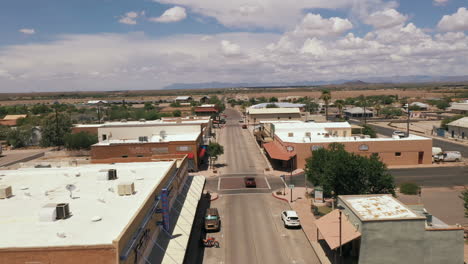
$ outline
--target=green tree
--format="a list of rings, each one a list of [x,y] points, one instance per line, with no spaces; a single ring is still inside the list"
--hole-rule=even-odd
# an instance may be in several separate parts
[[[180,110],[176,110],[172,112],[172,115],[175,117],[181,117],[182,116],[182,112]]]
[[[343,115],[343,109],[345,105],[345,104],[344,100],[338,99],[340,100],[336,100],[334,103],[337,108],[338,108],[339,112],[339,115],[341,119]]]
[[[147,111],[155,109],[154,105],[150,102],[145,102],[144,107],[145,110]]]
[[[326,120],[328,120],[328,110],[329,102],[331,99],[331,94],[330,90],[325,89],[323,90],[322,91],[322,95],[321,93],[320,99],[322,99],[325,103],[325,110]]]
[[[278,106],[274,103],[270,103],[266,105],[266,108],[278,108]]]
[[[7,144],[13,147],[14,148],[21,148],[27,146],[30,141],[32,135],[32,131],[31,126],[23,126],[21,127],[11,128],[8,133],[6,138]]]
[[[468,219],[468,189],[464,189],[466,190],[462,191],[460,198],[464,201],[465,214],[465,218],[466,216]]]
[[[210,161],[211,166],[213,166],[215,161],[217,160],[220,155],[224,154],[224,147],[218,143],[216,142],[210,142],[207,149],[207,154],[209,155]]]
[[[397,116],[401,116],[403,115],[403,111],[399,108],[393,107],[385,107],[381,110],[381,114],[386,118],[392,118]]]
[[[323,148],[312,151],[312,157],[308,159],[305,170],[306,176],[315,186],[322,186],[326,195],[330,195],[332,191],[337,195],[362,194],[377,194],[386,193],[395,194],[395,185],[393,176],[388,172],[384,163],[380,161],[377,155],[372,155],[369,157],[361,156],[348,152],[344,149],[344,145],[337,143],[333,143],[329,145],[328,149]]]
[[[86,132],[78,132],[80,133],[72,134],[66,134],[64,138],[65,146],[67,149],[71,150],[90,149],[91,145],[92,145],[98,142],[98,138],[97,135]]]
[[[270,97],[269,100],[269,102],[278,102],[278,98],[276,97]]]
[[[70,133],[72,124],[69,114],[59,113],[56,114],[54,113],[49,115],[43,120],[42,127],[42,133],[41,144],[43,147],[56,146],[64,146],[64,138],[66,134]]]
[[[361,127],[363,127],[362,132],[362,134],[367,135],[368,135],[372,138],[376,138],[377,136],[375,130],[370,126],[366,124]]]

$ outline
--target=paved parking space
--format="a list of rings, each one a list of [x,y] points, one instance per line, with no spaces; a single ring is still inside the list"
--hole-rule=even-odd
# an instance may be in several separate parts
[[[255,188],[246,188],[245,185],[244,181],[244,177],[220,177],[218,180],[218,190],[232,190],[253,189],[271,189],[270,185],[266,177],[262,176],[264,177],[255,177],[257,187]]]

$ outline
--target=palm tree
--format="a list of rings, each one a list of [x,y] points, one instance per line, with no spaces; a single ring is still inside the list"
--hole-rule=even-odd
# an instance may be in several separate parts
[[[325,103],[325,104],[326,112],[325,110],[326,116],[326,120],[328,120],[328,110],[329,102],[331,98],[331,92],[329,90],[325,89],[323,90],[322,91],[322,95],[321,93],[320,99],[324,101]]]
[[[335,104],[335,105],[338,109],[339,111],[339,115],[341,119],[342,117],[342,111],[345,105],[345,104],[344,100],[338,99],[340,100],[336,100],[334,104]]]
[[[376,111],[377,116],[379,116],[381,108],[381,105],[380,104],[376,104],[374,107],[374,108]]]

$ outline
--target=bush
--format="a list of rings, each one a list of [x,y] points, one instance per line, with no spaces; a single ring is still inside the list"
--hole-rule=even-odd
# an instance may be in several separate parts
[[[80,133],[73,134],[69,134],[65,135],[64,142],[65,140],[65,147],[70,150],[90,149],[91,145],[92,145],[98,142],[98,138],[97,135],[91,134],[87,132],[78,132]]]
[[[411,195],[415,195],[419,193],[420,188],[417,184],[409,182],[405,183],[400,184],[400,192],[404,194]]]

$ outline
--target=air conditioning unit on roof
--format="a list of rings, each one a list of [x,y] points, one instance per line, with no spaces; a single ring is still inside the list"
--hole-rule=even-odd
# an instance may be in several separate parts
[[[135,187],[133,182],[123,182],[118,184],[118,193],[120,196],[127,195],[133,195],[135,192]]]
[[[12,196],[13,196],[12,187],[9,185],[0,185],[0,199],[4,199],[9,198]]]
[[[109,169],[108,172],[108,180],[115,180],[119,177],[117,177],[117,173],[116,169]]]

